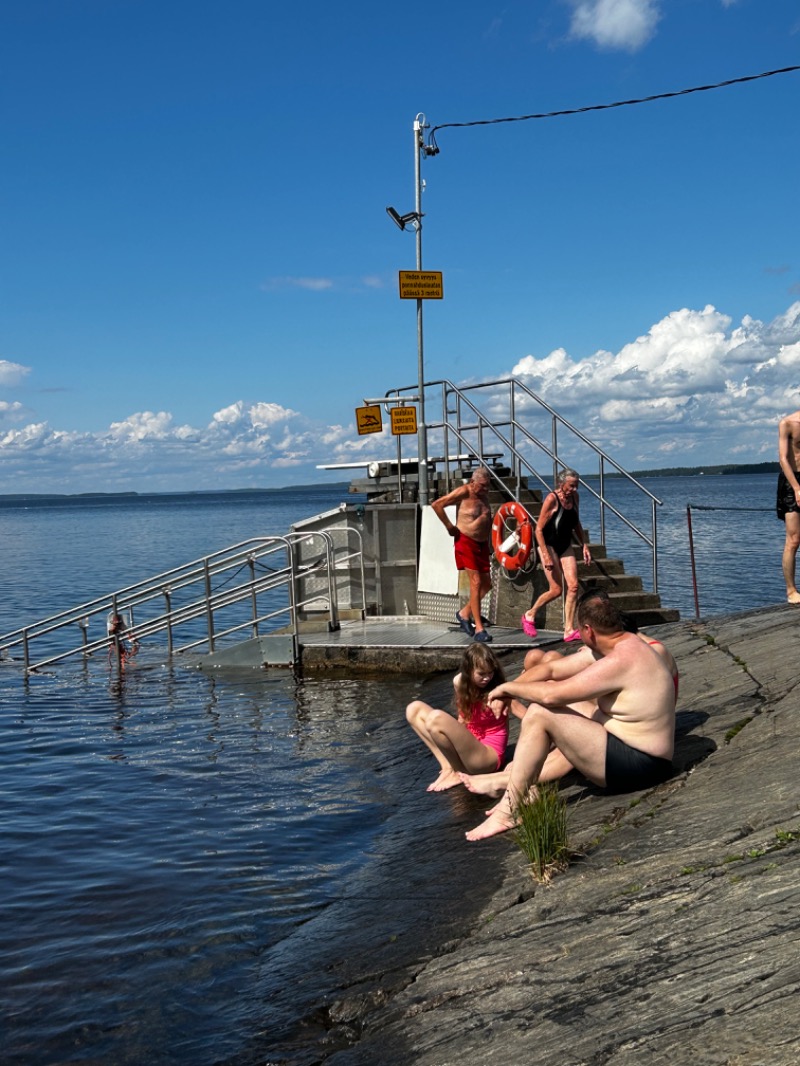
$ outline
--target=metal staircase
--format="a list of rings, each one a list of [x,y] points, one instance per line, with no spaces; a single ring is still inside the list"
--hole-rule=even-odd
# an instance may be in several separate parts
[[[596,535],[589,540],[594,562],[588,567],[579,561],[579,577],[584,587],[595,585],[605,588],[619,606],[641,626],[677,620],[679,612],[662,607],[658,587],[658,539],[657,510],[662,502],[615,460],[517,378],[508,378],[460,386],[446,379],[425,384],[425,405],[430,418],[439,410],[438,420],[428,422],[428,454],[459,455],[455,461],[439,460],[443,469],[431,478],[432,497],[444,495],[465,478],[480,460],[492,474],[492,508],[511,498],[520,502],[535,520],[544,494],[552,489],[558,471],[566,466],[580,471],[582,525],[588,530],[596,518]],[[609,553],[608,534],[611,521],[625,529],[645,547],[650,561],[651,590],[646,590],[640,576],[626,574],[623,561]],[[534,573],[521,574],[495,599],[498,624],[519,624],[520,612],[530,606]],[[647,512],[648,522],[638,521],[614,499],[621,484],[638,495],[638,513]],[[402,437],[396,437],[398,481],[407,481],[408,460],[402,458]],[[418,392],[417,386],[387,391],[386,405],[402,402],[408,394]],[[562,608],[557,602],[548,613],[546,625],[560,626],[554,613]]]

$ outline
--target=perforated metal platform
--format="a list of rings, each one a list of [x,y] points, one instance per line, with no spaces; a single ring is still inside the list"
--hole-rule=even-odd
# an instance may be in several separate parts
[[[463,648],[471,643],[470,638],[458,627],[419,616],[383,616],[375,618],[342,622],[339,631],[300,633],[299,640],[300,647],[384,648],[388,649]],[[524,634],[521,630],[491,625],[488,630],[492,637],[492,646],[499,649],[511,648],[527,651],[534,647],[547,646],[561,642],[563,636],[557,632],[540,630],[536,638],[532,639]]]

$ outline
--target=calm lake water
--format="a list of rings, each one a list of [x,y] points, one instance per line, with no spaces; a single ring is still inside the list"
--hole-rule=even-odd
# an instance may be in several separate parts
[[[461,830],[474,823],[480,801],[458,790],[434,798],[423,791],[434,765],[405,724],[403,708],[417,694],[443,706],[449,698],[450,679],[308,680],[258,672],[224,679],[148,658],[146,646],[121,679],[101,655],[87,666],[66,664],[26,682],[17,663],[0,663],[0,749],[2,760],[0,986],[5,1062],[22,1064],[91,1063],[246,1064],[276,1060],[292,1048],[293,1062],[313,1062],[325,1040],[314,1009],[366,974],[400,969],[466,921],[499,882],[495,850],[463,847]],[[254,536],[285,533],[293,521],[331,509],[348,497],[339,487],[254,494],[89,499],[0,504],[3,557],[0,633]],[[694,611],[686,525],[686,503],[715,509],[692,513],[701,611],[712,614],[784,602],[779,560],[784,528],[773,515],[774,477],[652,478],[645,483],[665,504],[659,511],[660,583],[663,602],[692,618]],[[608,524],[612,553],[624,554],[628,571],[650,572],[648,558]],[[583,524],[598,528],[587,503]]]

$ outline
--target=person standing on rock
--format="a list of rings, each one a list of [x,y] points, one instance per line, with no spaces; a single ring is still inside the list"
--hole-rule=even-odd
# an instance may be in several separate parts
[[[608,600],[587,593],[578,603],[577,616],[582,641],[595,654],[596,662],[563,681],[505,682],[489,693],[488,700],[509,697],[532,701],[524,716],[506,791],[484,822],[466,834],[468,840],[477,841],[515,828],[519,802],[539,778],[553,746],[559,750],[565,762],[594,783],[612,793],[651,788],[671,776],[675,729],[675,688],[671,672],[663,658],[639,636],[626,631],[620,611]],[[596,711],[589,717],[580,709],[596,700]]]
[[[492,642],[492,637],[485,629],[480,610],[481,602],[491,588],[491,556],[490,547],[492,516],[489,500],[490,475],[486,467],[480,466],[475,470],[469,482],[458,487],[446,495],[432,502],[431,507],[454,539],[456,568],[467,572],[470,585],[469,602],[456,613],[456,621],[463,631],[474,640],[481,643]],[[451,505],[456,507],[455,525],[447,515],[446,508]]]
[[[555,490],[544,498],[535,530],[535,537],[540,557],[549,586],[521,617],[521,626],[526,635],[533,637],[537,635],[535,620],[539,609],[562,595],[564,584],[566,588],[564,611],[564,642],[579,641],[580,635],[574,624],[574,607],[579,588],[577,562],[572,539],[577,536],[582,546],[582,559],[587,566],[592,561],[578,513],[578,494],[579,476],[575,470],[567,468],[559,472]]]
[[[787,603],[800,605],[800,594],[796,586],[796,558],[800,541],[800,468],[800,410],[783,418],[779,424],[779,454],[780,470],[778,478],[776,507],[777,517],[785,522],[785,540],[782,558],[782,569],[786,585]]]

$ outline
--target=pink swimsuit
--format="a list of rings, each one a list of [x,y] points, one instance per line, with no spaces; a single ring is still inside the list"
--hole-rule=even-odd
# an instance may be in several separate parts
[[[497,755],[497,770],[501,769],[504,763],[509,734],[508,717],[497,719],[491,710],[480,702],[476,702],[472,708],[472,713],[469,721],[462,721],[479,742],[495,751]]]

